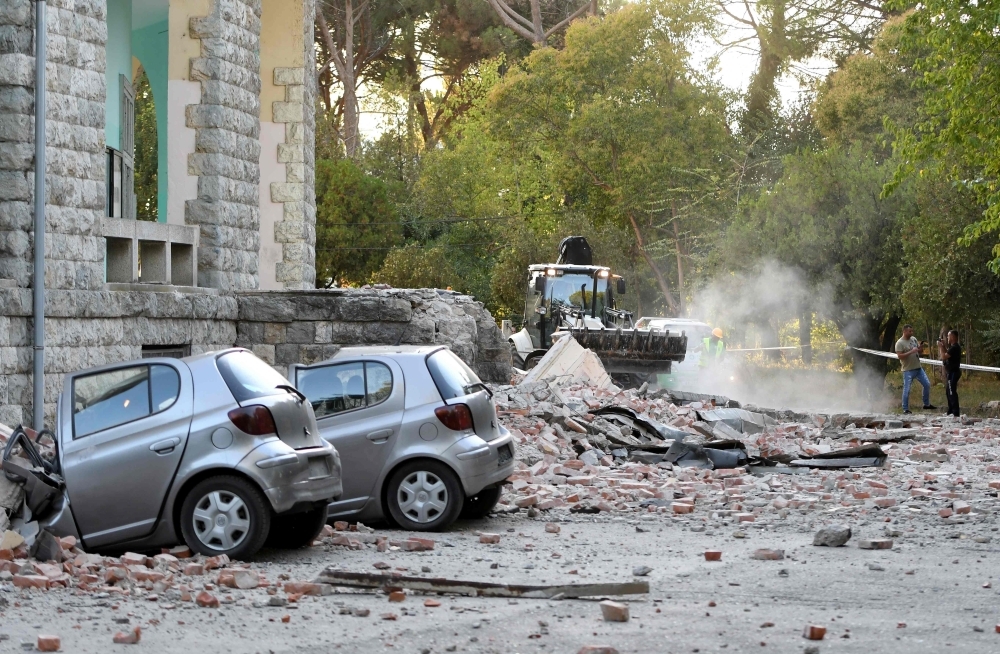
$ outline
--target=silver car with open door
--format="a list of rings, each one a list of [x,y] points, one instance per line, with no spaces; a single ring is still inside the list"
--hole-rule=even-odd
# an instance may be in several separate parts
[[[410,531],[442,530],[459,517],[485,517],[501,496],[501,485],[514,470],[513,445],[510,433],[499,425],[491,392],[462,360],[444,346],[345,347],[334,358],[310,366],[292,365],[289,376],[313,406],[321,435],[339,450],[345,472],[343,495],[329,506],[329,517],[373,521],[385,518]]]
[[[341,494],[340,463],[335,449],[320,438],[311,405],[285,378],[247,350],[233,349],[179,359],[155,358],[103,366],[68,375],[58,405],[57,471],[66,482],[63,495],[48,515],[36,517],[56,535],[76,535],[87,550],[151,549],[184,541],[194,552],[246,559],[270,539],[275,545],[298,546],[308,544],[325,524],[327,503]]]

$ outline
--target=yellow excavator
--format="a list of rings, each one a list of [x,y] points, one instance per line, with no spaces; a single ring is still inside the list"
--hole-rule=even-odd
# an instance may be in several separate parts
[[[686,333],[663,329],[635,328],[631,311],[617,308],[616,297],[626,294],[626,280],[607,267],[594,265],[591,247],[583,236],[568,236],[560,242],[556,263],[529,265],[522,330],[508,335],[514,367],[525,369],[533,368],[556,339],[567,333],[599,357],[608,373],[620,383],[638,385],[658,374],[670,372],[672,362],[684,361],[687,344]]]

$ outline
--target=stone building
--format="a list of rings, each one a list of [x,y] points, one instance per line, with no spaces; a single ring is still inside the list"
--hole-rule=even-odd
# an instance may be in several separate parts
[[[50,417],[66,371],[158,353],[193,353],[238,344],[251,347],[276,367],[331,355],[337,345],[360,342],[448,342],[485,377],[502,380],[510,372],[506,343],[482,305],[467,297],[436,291],[315,291],[314,99],[313,0],[47,0],[46,114],[45,413]],[[35,0],[1,0],[0,5],[0,423],[30,423],[31,407],[34,166]],[[157,153],[157,221],[138,220],[134,191],[134,79],[141,66],[155,101]]]

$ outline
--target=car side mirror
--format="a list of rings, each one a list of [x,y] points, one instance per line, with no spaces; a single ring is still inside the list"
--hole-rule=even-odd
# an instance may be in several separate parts
[[[626,282],[624,278],[618,278],[616,281],[616,292],[620,295],[626,294]]]
[[[536,293],[543,293],[545,289],[546,282],[546,278],[542,275],[538,275],[534,280],[534,289]]]

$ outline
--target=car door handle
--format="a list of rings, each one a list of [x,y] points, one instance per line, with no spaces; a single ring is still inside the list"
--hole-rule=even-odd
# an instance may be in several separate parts
[[[368,433],[366,436],[367,439],[377,443],[386,441],[393,433],[393,429],[384,429]]]
[[[151,445],[149,449],[159,454],[166,454],[171,452],[180,444],[181,438],[174,437],[160,441],[159,441]]]

